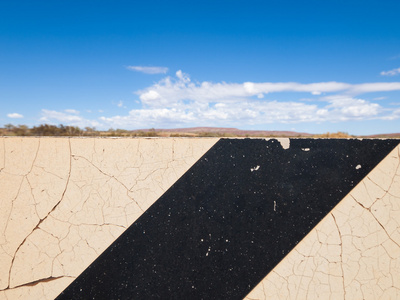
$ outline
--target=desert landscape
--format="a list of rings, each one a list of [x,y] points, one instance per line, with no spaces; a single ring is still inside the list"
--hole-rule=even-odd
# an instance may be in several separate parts
[[[187,128],[159,129],[152,128],[148,129],[127,130],[123,129],[110,129],[106,131],[101,130],[91,127],[86,127],[82,129],[78,127],[60,125],[56,126],[54,125],[44,124],[30,128],[25,125],[16,125],[8,124],[0,129],[0,136],[81,136],[104,137],[287,137],[310,138],[396,138],[400,138],[400,133],[386,133],[371,135],[351,135],[346,132],[329,132],[317,134],[313,134],[309,133],[292,131],[262,130],[243,130],[235,128],[213,127],[195,127]]]

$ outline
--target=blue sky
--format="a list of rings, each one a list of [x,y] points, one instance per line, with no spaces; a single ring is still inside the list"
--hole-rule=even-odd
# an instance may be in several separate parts
[[[314,133],[343,131],[353,134],[366,134],[400,132],[400,1],[253,1],[151,1],[35,1],[1,0],[0,8],[0,126],[10,123],[16,125],[60,124],[101,129],[179,128],[201,126],[235,127],[242,129],[287,130]]]

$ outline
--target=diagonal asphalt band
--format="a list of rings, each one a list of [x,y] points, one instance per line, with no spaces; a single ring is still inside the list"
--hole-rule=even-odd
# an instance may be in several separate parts
[[[100,256],[97,260],[82,273],[57,299],[242,299],[303,239],[322,218],[400,142],[394,140],[334,140],[296,139],[290,140],[290,147],[285,150],[277,140],[239,139],[221,139]]]

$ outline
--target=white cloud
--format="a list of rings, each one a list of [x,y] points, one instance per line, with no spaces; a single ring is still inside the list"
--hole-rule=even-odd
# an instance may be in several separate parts
[[[227,102],[234,102],[254,96],[284,92],[303,92],[312,94],[316,96],[329,93],[337,93],[350,95],[354,96],[360,94],[374,92],[380,92],[400,90],[400,82],[391,82],[387,83],[383,82],[375,83],[351,84],[338,82],[325,82],[304,84],[293,82],[286,82],[274,83],[268,82],[262,83],[246,82],[241,84],[237,83],[213,83],[209,82],[195,83],[190,80],[189,76],[178,71],[175,78],[167,77],[155,84],[143,90],[136,92],[144,105],[151,107],[157,107],[174,106],[185,100],[205,103],[222,101]]]
[[[15,119],[19,118],[21,118],[25,117],[21,114],[17,113],[11,113],[7,114],[8,119],[9,118],[13,118]]]
[[[70,114],[67,112],[61,112],[50,110],[42,109],[42,118],[39,120],[42,121],[47,122],[51,120],[55,120],[61,122],[68,122],[66,123],[81,121],[83,117],[78,116],[75,114]]]
[[[75,114],[79,114],[80,112],[76,110],[72,109],[66,109],[64,110],[66,113]]]
[[[168,68],[166,67],[154,67],[136,66],[128,66],[127,69],[134,71],[141,72],[147,74],[165,74],[168,72]]]
[[[366,100],[353,98],[346,96],[337,96],[325,97],[330,104],[326,108],[332,108],[331,113],[334,118],[342,121],[347,120],[355,120],[368,119],[373,118],[379,115],[383,108],[379,104],[367,102]]]
[[[112,101],[113,105],[115,105],[120,108],[127,108],[127,106],[125,106],[123,101],[121,100],[117,102],[118,103],[113,102]],[[101,114],[103,112],[102,110]]]
[[[179,69],[176,73],[177,78],[181,81],[185,83],[189,82],[191,81],[189,75],[185,73],[184,73],[180,70]]]
[[[229,83],[193,82],[188,75],[179,70],[174,78],[169,76],[148,88],[136,92],[145,108],[146,112],[152,111],[157,112],[161,109],[168,110],[174,118],[169,119],[169,123],[184,123],[182,120],[187,120],[190,111],[190,122],[196,122],[200,124],[219,124],[223,125],[236,123],[240,125],[263,124],[276,122],[286,123],[313,122],[376,119],[382,118],[391,112],[377,104],[363,99],[355,95],[373,92],[380,92],[400,90],[400,82],[351,84],[339,82],[324,82],[303,84],[294,82],[287,82],[273,83],[269,82],[259,83],[249,82],[241,83]],[[309,93],[315,96],[328,95],[318,98],[308,99],[307,103],[300,102],[302,98],[293,97],[293,101],[286,101],[270,100],[281,92]],[[145,116],[138,111],[135,111],[136,120],[145,121]],[[124,119],[118,118],[119,122],[124,121],[127,126],[132,120],[127,115]],[[118,119],[109,118],[108,121],[115,121]],[[163,123],[168,119],[164,114]],[[270,95],[269,99],[264,99],[265,95]],[[176,116],[181,114],[182,121]],[[151,120],[156,123],[156,118]],[[253,96],[259,98],[254,100]]]
[[[380,74],[380,75],[385,76],[394,76],[400,74],[400,68],[396,68],[398,69],[394,69],[387,71],[382,71]]]
[[[361,99],[350,98],[346,96],[338,97],[324,100],[322,108],[317,104],[313,104],[291,101],[280,102],[275,100],[271,101],[250,100],[225,103],[217,103],[213,105],[211,103],[191,102],[186,104],[182,103],[176,107],[160,108],[150,108],[131,110],[127,116],[102,117],[101,119],[108,127],[125,128],[164,127],[175,127],[200,126],[205,124],[208,126],[234,126],[241,127],[244,125],[259,125],[275,123],[291,123],[318,122],[329,121],[334,122],[350,120],[372,119],[378,118],[383,109],[377,104]]]
[[[293,102],[288,104],[276,101],[266,102],[257,101],[255,102],[239,102],[226,105],[222,103],[218,103],[213,106],[206,104],[197,102],[188,104],[184,104],[180,107],[172,108],[154,108],[131,110],[127,116],[102,117],[101,120],[106,123],[109,127],[126,128],[142,128],[144,123],[147,127],[171,127],[188,126],[191,124],[201,125],[199,124],[212,124],[216,126],[226,126],[229,124],[239,126],[250,123],[251,125],[271,123],[275,122],[290,123],[301,121],[312,121],[316,119],[315,114],[318,110],[315,105],[308,105]],[[318,121],[321,118],[317,117]]]
[[[131,129],[138,128],[144,128],[208,126],[239,127],[260,126],[268,124],[285,124],[312,123],[369,120],[375,119],[388,120],[400,119],[400,110],[389,106],[383,102],[377,103],[378,97],[371,101],[366,100],[359,95],[372,92],[400,91],[400,82],[351,84],[339,82],[321,82],[313,83],[281,82],[277,83],[267,82],[260,83],[250,82],[241,83],[211,82],[197,82],[190,79],[189,75],[179,70],[173,77],[168,76],[149,87],[136,92],[140,100],[138,108],[131,110],[128,114],[110,116],[104,115],[96,120],[90,120],[69,111],[60,112],[47,110],[43,110],[43,116],[42,121],[52,121],[81,127],[90,126],[95,126],[100,129],[117,128]],[[302,92],[313,96],[309,98],[302,97]],[[293,92],[292,99],[288,98],[288,92]],[[282,92],[286,93],[284,97],[279,97]]]
[[[391,114],[389,114],[383,117],[382,119],[385,120],[395,120],[400,118],[400,109],[396,109],[392,111]]]
[[[396,91],[400,90],[400,82],[380,82],[376,83],[368,83],[353,85],[348,89],[348,93],[350,94],[354,94],[354,95],[367,93],[376,92],[381,92]]]
[[[150,91],[145,92],[142,94],[140,96],[141,101],[146,102],[154,100],[157,100],[161,98],[159,93],[153,90],[148,90]]]
[[[97,121],[93,120],[89,120],[77,115],[75,110],[68,110],[74,112],[70,112],[68,113],[66,109],[64,112],[60,112],[52,110],[42,109],[42,117],[38,120],[45,123],[54,124],[59,124],[61,123],[65,125],[84,127],[90,126],[90,127],[102,125]]]

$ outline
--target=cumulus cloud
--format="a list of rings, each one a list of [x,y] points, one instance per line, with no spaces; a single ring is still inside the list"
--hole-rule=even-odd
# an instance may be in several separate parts
[[[361,94],[391,91],[400,91],[400,82],[385,82],[354,84],[339,82],[300,83],[296,82],[246,82],[242,83],[210,82],[200,82],[194,81],[179,69],[174,76],[168,76],[156,83],[142,90],[135,92],[140,100],[138,108],[134,109],[123,115],[108,116],[104,114],[96,120],[86,120],[80,115],[66,111],[60,112],[43,110],[43,120],[50,120],[74,125],[85,124],[99,128],[123,128],[127,129],[156,127],[227,126],[233,126],[241,128],[251,126],[260,126],[268,124],[283,124],[333,122],[368,120],[378,119],[385,120],[400,119],[400,109],[396,110],[387,106],[383,101],[377,103],[378,97],[371,101],[365,99]],[[280,97],[280,93],[285,93],[285,97]],[[290,91],[294,97],[290,99]],[[306,92],[306,99],[302,96]]]
[[[385,76],[394,76],[400,74],[400,68],[396,68],[398,69],[394,69],[387,71],[382,71],[380,74],[380,75]]]
[[[339,96],[326,99],[324,105],[313,104],[291,101],[280,102],[276,100],[264,101],[241,101],[226,103],[216,103],[216,104],[196,102],[192,102],[174,107],[162,108],[150,108],[131,110],[127,116],[102,117],[101,120],[112,127],[127,128],[131,127],[136,128],[141,128],[145,123],[148,127],[171,126],[188,126],[204,124],[216,126],[228,126],[259,125],[277,123],[286,123],[320,122],[329,121],[336,122],[340,121],[370,119],[378,118],[383,109],[380,105],[361,99],[353,98],[345,96]]]
[[[191,81],[189,75],[185,73],[184,73],[180,70],[179,69],[176,73],[176,77],[181,81],[184,83],[187,83]]]
[[[15,119],[19,118],[21,118],[25,117],[21,114],[17,113],[11,113],[7,114],[8,119],[9,118],[13,118]]]
[[[356,120],[369,119],[378,116],[383,109],[379,104],[375,103],[371,103],[365,100],[361,99],[354,98],[346,96],[342,96],[333,96],[325,98],[330,104],[326,106],[328,109],[331,108],[331,117],[333,121],[338,120],[342,121],[351,120]]]
[[[391,82],[387,83],[383,82],[375,83],[351,84],[338,82],[325,82],[304,84],[295,82],[282,82],[274,83],[270,82],[260,83],[249,82],[239,83],[229,83],[223,82],[217,83],[205,82],[199,83],[191,81],[188,75],[178,71],[175,78],[167,77],[155,84],[143,90],[137,92],[142,103],[147,106],[152,107],[157,107],[174,106],[185,100],[205,103],[222,101],[225,102],[235,102],[255,96],[259,98],[268,94],[287,92],[299,92],[308,93],[314,96],[320,96],[324,94],[337,93],[355,96],[363,93],[393,91],[400,90],[400,82]]]
[[[66,109],[66,112],[60,112],[52,110],[42,109],[42,116],[40,120],[41,121],[47,122],[53,120],[55,120],[61,122],[65,122],[67,123],[81,121],[83,117],[78,116],[74,113],[68,113]]]
[[[129,115],[104,118],[103,120],[115,126],[136,126],[150,121],[152,125],[157,124],[174,124],[178,126],[195,124],[212,124],[217,126],[236,125],[258,125],[272,123],[322,122],[327,121],[336,122],[350,120],[383,119],[391,113],[377,103],[368,101],[358,96],[364,93],[394,91],[400,90],[400,82],[388,82],[353,84],[338,82],[321,82],[313,83],[281,82],[275,83],[271,82],[257,83],[253,82],[231,83],[193,82],[188,75],[179,70],[174,78],[169,76],[147,88],[136,92],[144,108],[131,111]],[[308,99],[307,103],[302,102],[294,96],[292,101],[279,101],[275,99],[281,92],[306,93],[314,97]]]
[[[110,126],[123,128],[130,127],[142,127],[145,123],[147,127],[162,126],[189,126],[192,124],[212,124],[216,126],[227,126],[228,123],[237,126],[245,124],[256,125],[276,122],[289,123],[293,123],[303,121],[307,121],[319,120],[319,117],[315,118],[315,114],[318,110],[317,106],[293,102],[288,104],[276,101],[266,102],[256,101],[258,102],[240,102],[227,105],[220,103],[213,105],[198,103],[191,103],[178,108],[155,108],[131,110],[127,116],[102,117],[101,120]]]
[[[155,67],[137,66],[128,66],[127,69],[134,71],[141,72],[147,74],[165,74],[168,72],[168,68],[166,67]]]
[[[42,116],[39,120],[42,122],[52,124],[59,124],[61,123],[65,125],[84,127],[91,126],[91,127],[102,125],[98,121],[94,120],[90,120],[86,119],[81,116],[77,115],[75,110],[65,110],[62,112],[52,110],[42,109]]]
[[[66,113],[73,114],[79,114],[80,112],[76,110],[72,109],[66,109],[64,110]]]

